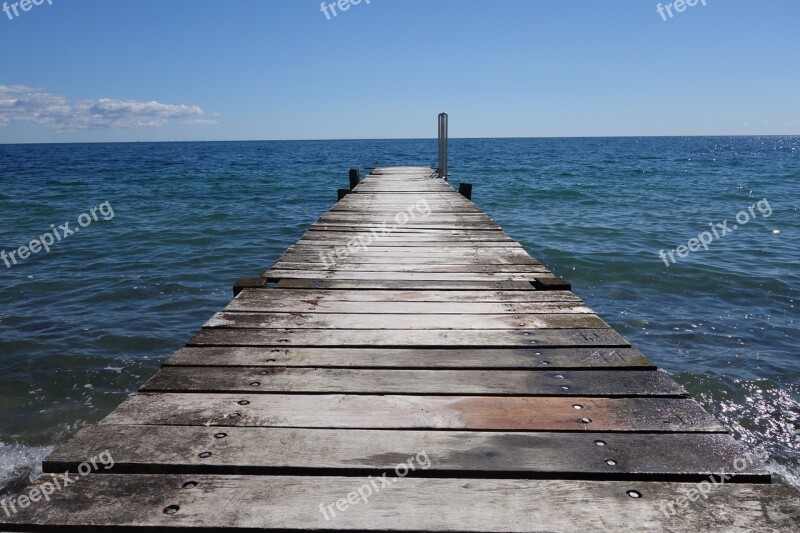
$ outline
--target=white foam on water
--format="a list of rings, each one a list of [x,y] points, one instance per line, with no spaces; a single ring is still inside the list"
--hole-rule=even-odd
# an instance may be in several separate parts
[[[17,444],[7,444],[0,442],[0,496],[5,492],[14,492],[20,489],[29,482],[34,480],[42,474],[42,461],[54,450],[55,446],[28,446]]]

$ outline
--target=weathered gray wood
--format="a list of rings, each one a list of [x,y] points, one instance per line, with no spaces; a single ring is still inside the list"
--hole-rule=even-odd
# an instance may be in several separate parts
[[[567,291],[549,292],[534,291],[529,284],[523,284],[524,290],[349,290],[343,289],[331,290],[298,289],[244,290],[231,304],[239,301],[243,304],[250,303],[254,305],[271,305],[287,301],[300,301],[312,304],[324,302],[380,302],[396,304],[407,304],[431,302],[458,305],[459,310],[468,308],[460,304],[477,304],[506,303],[510,306],[526,303],[562,303],[578,305],[584,304],[575,294]]]
[[[414,272],[374,272],[327,270],[286,270],[271,268],[262,275],[266,278],[283,279],[343,280],[390,281],[420,281],[424,282],[437,281],[502,281],[506,280],[513,281],[533,281],[541,277],[553,277],[546,272],[538,273],[462,273],[458,272],[446,273]]]
[[[323,472],[327,475],[369,473],[380,475],[424,450],[432,463],[425,474],[445,477],[484,474],[512,478],[558,478],[701,481],[711,475],[730,475],[731,481],[769,482],[771,476],[762,465],[748,460],[740,471],[734,465],[736,459],[749,457],[747,449],[727,434],[699,433],[647,434],[627,433],[465,432],[443,431],[333,430],[282,428],[225,428],[222,439],[219,428],[176,426],[143,426],[101,425],[83,429],[49,456],[43,465],[45,472],[58,473],[73,471],[86,459],[108,451],[115,460],[114,473],[161,474],[261,474]],[[203,452],[212,452],[210,457],[199,457]]]
[[[413,477],[379,480],[345,477],[251,476],[199,476],[121,475],[92,475],[75,485],[54,493],[50,501],[31,506],[10,518],[0,517],[9,529],[30,530],[32,526],[60,531],[105,532],[121,531],[121,527],[166,531],[202,528],[206,531],[239,528],[249,531],[276,530],[330,531],[335,530],[379,531],[542,532],[572,533],[576,531],[653,532],[687,532],[704,531],[725,533],[778,532],[796,531],[798,526],[797,493],[787,487],[761,484],[726,484],[715,487],[707,500],[688,503],[671,515],[667,505],[697,486],[689,483],[652,483],[619,481],[450,479],[432,479]],[[36,484],[41,489],[50,479],[46,475]],[[638,491],[642,498],[630,498],[629,491]],[[173,505],[177,513],[167,514],[164,510]],[[361,489],[368,503],[360,499],[357,490]],[[191,488],[183,488],[188,481],[197,484]],[[374,488],[369,496],[366,487]]]
[[[451,215],[441,214],[418,217],[405,223],[406,227],[426,228],[441,225],[473,226],[488,227],[495,229],[502,228],[499,224],[486,215],[476,214],[455,214]],[[315,225],[354,225],[359,226],[363,225],[378,226],[397,223],[398,219],[387,214],[381,215],[377,214],[349,212],[329,212],[318,219]]]
[[[315,222],[308,230],[313,232],[322,231],[345,233],[360,233],[365,232],[370,233],[374,231],[378,236],[389,232],[393,235],[428,235],[447,236],[458,239],[459,237],[472,235],[479,236],[484,234],[505,235],[496,223],[449,223],[447,227],[437,227],[440,225],[424,224],[418,225],[411,221],[403,223],[393,220],[378,224],[348,223],[327,223]]]
[[[602,319],[591,313],[505,314],[439,314],[434,317],[427,315],[405,314],[333,313],[221,312],[216,314],[204,324],[205,328],[262,329],[340,329],[363,330],[424,330],[429,329],[444,330],[448,329],[463,330],[512,330],[547,329],[600,329],[609,327]]]
[[[413,302],[406,301],[396,302],[362,302],[335,300],[291,299],[259,300],[251,298],[246,300],[235,299],[226,307],[225,311],[252,312],[274,312],[297,313],[311,312],[318,313],[359,313],[375,315],[380,314],[411,314],[418,315],[441,314],[452,314],[455,309],[462,315],[475,314],[508,314],[512,316],[521,316],[525,314],[580,313],[584,314],[593,312],[589,307],[573,301],[527,302],[491,302],[483,303]],[[279,291],[262,291],[274,293]]]
[[[602,371],[528,371],[460,370],[341,369],[212,367],[165,367],[141,387],[141,392],[248,393],[313,393],[447,395],[630,397],[635,396],[686,396],[686,390],[664,373],[655,371],[606,370]]]
[[[688,399],[641,397],[627,398],[475,396],[344,395],[340,394],[221,394],[142,393],[131,397],[103,420],[101,424],[148,425],[198,425],[220,427],[289,427],[357,429],[423,429],[539,431],[725,432],[724,428],[695,401]]]
[[[454,241],[461,242],[500,242],[505,243],[514,241],[509,236],[500,231],[483,231],[459,232],[452,230],[441,230],[426,232],[412,232],[392,231],[388,233],[374,235],[370,232],[322,231],[310,230],[303,235],[302,239],[307,241],[340,242],[346,243],[360,235],[366,237],[373,236],[373,242],[385,243],[389,242],[434,243],[443,241],[449,243]]]
[[[612,329],[555,329],[519,331],[513,330],[358,330],[312,329],[235,330],[229,329],[203,329],[188,344],[192,346],[264,346],[349,347],[383,347],[392,348],[415,347],[445,348],[454,347],[499,348],[508,347],[629,347],[627,341]]]
[[[373,240],[373,244],[378,244],[383,247],[420,248],[436,247],[440,249],[453,249],[457,250],[472,249],[477,246],[489,248],[491,247],[505,250],[514,248],[523,249],[521,245],[517,244],[513,241],[469,241],[408,239],[393,237],[383,237],[378,241]],[[324,247],[346,247],[350,243],[355,250],[356,234],[350,234],[347,238],[331,239],[303,238],[294,245],[300,247],[304,246],[317,248]]]
[[[276,287],[284,289],[347,289],[370,290],[408,290],[412,291],[431,290],[473,290],[504,291],[531,291],[535,290],[530,282],[524,281],[503,280],[497,281],[427,281],[405,280],[336,280],[314,279],[287,279],[278,279]]]
[[[362,273],[381,272],[453,273],[453,274],[474,273],[499,274],[529,273],[533,274],[540,273],[549,273],[548,269],[540,265],[491,265],[487,266],[478,264],[470,265],[405,264],[355,263],[345,263],[337,261],[335,256],[318,257],[313,259],[300,262],[278,261],[272,266],[270,270],[292,270],[325,271],[350,271]],[[326,265],[322,260],[329,261]]]
[[[261,347],[200,347],[180,349],[165,362],[164,366],[237,366],[339,368],[400,368],[507,369],[546,369],[551,370],[613,368],[624,369],[655,370],[655,365],[639,351],[632,348],[574,348],[502,349],[449,349],[311,348]]]
[[[489,259],[501,254],[517,256],[531,257],[520,244],[512,242],[506,243],[494,243],[490,245],[475,243],[453,241],[447,246],[441,246],[437,243],[424,243],[411,246],[385,245],[377,240],[365,248],[355,247],[348,250],[350,256],[361,254],[366,256],[375,255],[401,255],[416,254],[418,260],[423,263],[427,257],[462,257],[469,256]],[[298,241],[287,249],[287,251],[306,253],[312,253],[324,250],[334,250],[339,246],[323,242],[317,245],[311,246],[306,245],[304,241]]]
[[[523,255],[497,255],[493,257],[476,257],[472,255],[454,256],[447,256],[443,255],[432,257],[426,257],[423,262],[417,257],[406,254],[391,254],[387,253],[371,254],[350,254],[343,258],[336,258],[335,250],[320,250],[316,252],[287,252],[280,257],[278,261],[287,263],[296,262],[302,262],[319,263],[323,258],[330,263],[332,256],[338,267],[349,266],[360,267],[366,265],[387,265],[391,266],[416,265],[477,266],[483,266],[489,263],[495,266],[541,266],[533,259]]]
[[[436,223],[429,222],[425,224],[407,223],[400,226],[393,226],[397,222],[373,223],[345,222],[316,222],[308,230],[317,231],[346,232],[353,233],[370,233],[375,232],[380,235],[386,227],[395,228],[391,233],[395,235],[406,234],[435,234],[441,232],[462,232],[501,231],[496,223],[446,223],[442,222]]]

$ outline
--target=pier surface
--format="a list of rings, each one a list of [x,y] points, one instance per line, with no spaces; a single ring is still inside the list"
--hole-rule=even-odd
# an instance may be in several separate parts
[[[11,514],[0,512],[0,531],[155,531],[190,528],[207,530],[514,531],[797,531],[800,527],[797,491],[771,482],[768,472],[675,382],[594,313],[585,303],[486,215],[427,167],[378,168],[328,212],[259,279],[239,285],[239,295],[166,363],[158,374],[98,425],[83,429],[45,461],[40,488],[107,450],[115,464],[78,480]]]

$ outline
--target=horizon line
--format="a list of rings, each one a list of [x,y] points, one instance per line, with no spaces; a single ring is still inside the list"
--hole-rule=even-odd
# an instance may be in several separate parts
[[[396,141],[437,140],[437,137],[409,137],[357,138],[317,138],[283,139],[279,138],[267,139],[246,139],[178,140],[144,140],[122,141],[69,141],[27,142],[1,142],[0,146],[41,145],[99,144],[135,144],[178,143],[219,143],[242,142],[332,142],[339,141],[343,142],[362,141]],[[800,137],[800,133],[794,134],[693,134],[683,135],[675,134],[653,135],[605,135],[529,136],[463,137],[450,137],[449,140],[481,140],[490,139],[505,140],[532,139],[613,139],[636,138],[689,138],[722,137],[728,138],[743,137]]]

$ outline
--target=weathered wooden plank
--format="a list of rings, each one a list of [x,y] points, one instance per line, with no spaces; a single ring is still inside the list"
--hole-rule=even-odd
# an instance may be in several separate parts
[[[373,272],[326,270],[287,270],[271,268],[264,273],[262,277],[277,279],[289,278],[296,279],[329,280],[363,280],[386,281],[491,281],[500,280],[523,281],[532,281],[540,277],[554,277],[546,271],[539,273],[465,273],[453,272],[449,273],[407,272],[392,271],[388,272]]]
[[[489,348],[518,347],[630,347],[627,341],[612,329],[543,329],[522,331],[508,330],[340,330],[332,329],[284,329],[262,330],[203,329],[189,342],[189,346],[256,346],[355,347],[369,348],[374,347],[401,348],[423,347],[438,348],[461,347]]]
[[[351,194],[331,207],[331,211],[337,212],[376,213],[384,216],[388,215],[394,217],[398,213],[404,213],[411,207],[419,205],[423,206],[427,203],[428,207],[422,212],[428,212],[432,215],[444,214],[481,213],[481,210],[467,200],[460,201],[456,199],[442,196],[436,199],[436,195],[423,193],[396,193],[391,200],[385,200],[376,195],[368,195]]]
[[[502,231],[501,226],[487,217],[479,218],[480,217],[464,218],[468,215],[460,215],[448,216],[440,215],[414,219],[406,223],[401,227],[416,231],[445,230],[483,230]],[[346,215],[340,212],[338,217],[322,217],[310,227],[316,230],[353,231],[365,231],[365,227],[379,231],[388,226],[395,226],[398,222],[390,217],[383,217],[367,214],[361,215],[351,212]]]
[[[345,224],[341,222],[335,224],[316,222],[312,224],[308,230],[309,232],[350,233],[374,233],[379,236],[387,235],[418,236],[448,236],[455,239],[463,237],[488,235],[505,236],[504,231],[495,223],[460,223],[456,228],[438,228],[430,224],[416,225],[413,220],[406,222],[402,220],[392,220],[378,224],[367,225],[356,223]]]
[[[422,217],[418,216],[405,224],[411,227],[427,227],[431,225],[445,224],[472,225],[487,225],[497,229],[501,226],[485,214],[432,214]],[[361,214],[354,212],[328,212],[320,217],[316,223],[326,225],[352,224],[357,225],[374,225],[381,226],[385,223],[390,224],[397,222],[396,217],[388,214],[365,213]]]
[[[534,287],[527,281],[502,280],[498,281],[426,281],[404,280],[339,280],[307,279],[281,279],[277,281],[276,287],[283,289],[332,289],[381,290],[402,290],[419,291],[423,290],[444,291],[472,291],[476,290],[499,291],[535,291]]]
[[[206,532],[238,527],[247,531],[278,530],[329,531],[542,532],[573,533],[577,531],[654,532],[795,532],[800,522],[796,491],[779,485],[733,483],[716,486],[709,498],[675,507],[673,501],[696,487],[694,483],[558,480],[435,479],[416,477],[377,479],[343,477],[253,476],[117,475],[91,475],[77,484],[55,492],[49,501],[30,506],[10,518],[0,517],[13,530],[109,532],[137,530],[166,531],[200,528]],[[35,484],[40,490],[56,480],[47,475]],[[420,466],[427,464],[420,449]]]
[[[341,368],[401,368],[508,369],[546,369],[551,370],[570,369],[574,370],[604,368],[655,370],[655,365],[639,351],[632,348],[566,348],[508,349],[427,349],[331,348],[241,347],[198,347],[180,349],[165,362],[165,366],[234,366]]]
[[[75,472],[83,461],[107,451],[115,459],[114,473],[159,474],[227,474],[278,475],[282,473],[340,475],[380,475],[424,450],[432,463],[424,475],[440,477],[474,477],[488,474],[492,477],[516,478],[605,479],[699,481],[713,475],[729,475],[729,481],[770,482],[770,474],[761,464],[749,461],[738,471],[734,465],[739,458],[749,457],[747,449],[727,434],[703,433],[668,433],[658,434],[612,433],[483,432],[303,429],[293,428],[225,428],[223,438],[219,428],[176,426],[143,426],[102,425],[82,429],[44,461],[44,471],[52,473]]]
[[[378,223],[345,222],[319,222],[312,224],[308,230],[356,233],[370,233],[374,232],[379,235],[387,228],[392,228],[391,233],[396,235],[403,234],[434,234],[442,232],[462,232],[501,231],[500,226],[495,223],[466,223],[444,222],[434,223],[428,222],[424,224],[406,223],[401,226],[396,222],[390,221]]]
[[[141,393],[129,398],[100,424],[147,425],[189,425],[223,427],[289,427],[359,429],[441,429],[464,430],[548,431],[726,432],[724,428],[695,401],[690,399],[647,397],[620,398],[496,396],[444,396],[305,394],[221,394]]]
[[[420,251],[399,247],[394,251],[366,249],[329,247],[302,246],[291,250],[278,259],[282,261],[300,261],[323,262],[322,258],[329,262],[332,253],[334,261],[344,263],[390,263],[394,260],[399,260],[393,264],[408,264],[431,265],[441,264],[450,265],[479,265],[486,266],[497,264],[542,265],[529,256],[518,254],[509,254],[504,251],[494,255],[473,254],[472,250],[466,249],[464,253],[453,254],[444,249],[440,251]],[[430,261],[419,260],[418,255],[426,255]],[[407,261],[417,256],[417,262]],[[335,254],[339,249],[339,257]],[[290,257],[299,259],[286,259]]]
[[[514,242],[512,238],[500,231],[494,231],[457,232],[450,230],[446,230],[426,232],[409,232],[391,231],[390,233],[374,235],[370,232],[324,231],[309,230],[303,235],[302,240],[330,242],[347,242],[358,236],[368,237],[373,236],[373,242],[386,243],[393,242],[428,243],[449,242],[500,242],[505,243]]]
[[[522,255],[497,255],[493,257],[476,257],[472,255],[465,255],[457,257],[441,255],[434,257],[426,257],[423,261],[418,257],[405,254],[394,254],[384,253],[372,254],[368,253],[350,254],[343,258],[336,257],[335,250],[320,250],[316,252],[286,252],[279,258],[279,262],[303,262],[318,263],[323,260],[330,262],[332,256],[337,266],[358,267],[365,265],[385,265],[389,266],[414,265],[435,265],[458,266],[468,265],[475,266],[495,265],[500,266],[515,266],[542,265],[533,259]]]
[[[297,300],[308,303],[329,302],[378,302],[402,304],[431,302],[453,304],[476,304],[501,303],[510,305],[526,303],[537,304],[560,303],[575,305],[583,304],[582,300],[570,291],[534,291],[530,285],[526,284],[527,290],[374,290],[353,290],[341,289],[335,290],[317,289],[272,289],[266,290],[244,289],[234,301],[270,304],[278,302]]]
[[[436,237],[436,240],[442,239],[463,240],[470,237],[492,237],[505,235],[502,231],[494,227],[486,227],[472,226],[456,228],[418,227],[406,225],[366,226],[340,226],[329,227],[325,225],[313,224],[308,231],[312,233],[328,233],[339,238],[338,234],[347,234],[351,236],[355,234],[363,234],[372,235],[378,242],[383,236],[390,235],[396,237],[409,237],[413,239],[420,237]]]
[[[591,308],[574,301],[524,302],[451,303],[447,302],[410,302],[404,301],[362,302],[325,299],[280,299],[262,300],[250,298],[248,299],[235,299],[226,307],[226,311],[250,312],[319,313],[405,314],[425,315],[434,314],[452,314],[455,309],[461,314],[499,314],[503,313],[518,316],[525,314],[580,313],[592,313]],[[281,291],[262,291],[272,293]]]
[[[605,370],[601,371],[553,371],[533,370],[527,371],[463,370],[331,369],[264,367],[165,367],[142,386],[141,392],[244,393],[330,393],[353,394],[529,396],[581,396],[585,397],[686,396],[686,390],[664,373],[656,371]]]
[[[513,241],[504,241],[432,240],[417,239],[413,240],[391,237],[383,237],[378,241],[374,239],[368,248],[378,244],[383,247],[424,248],[436,247],[440,249],[475,249],[476,246],[497,248],[505,250],[515,248],[523,250],[521,245]],[[350,243],[352,249],[357,249],[354,233],[349,236],[337,239],[321,239],[304,237],[295,243],[295,247],[346,247]]]
[[[491,265],[485,264],[463,265],[409,264],[355,263],[347,263],[338,261],[335,256],[321,256],[301,262],[278,261],[272,265],[271,269],[282,270],[335,271],[374,272],[407,272],[430,273],[485,273],[489,274],[522,273],[550,273],[548,269],[541,265]],[[329,263],[320,262],[324,260]]]
[[[349,257],[353,257],[360,254],[365,257],[380,256],[403,256],[407,257],[412,254],[419,259],[436,257],[459,258],[471,257],[490,261],[498,256],[512,256],[531,257],[519,243],[510,243],[506,246],[502,243],[494,243],[484,247],[468,243],[460,243],[456,246],[440,246],[436,244],[425,244],[410,246],[385,246],[379,242],[374,242],[365,248],[354,246],[348,249]],[[319,258],[319,252],[334,251],[340,246],[328,243],[322,243],[312,246],[307,246],[305,241],[298,241],[287,249],[287,252],[294,252],[308,254],[314,254]]]
[[[448,329],[463,330],[517,330],[542,329],[595,329],[610,328],[598,315],[586,313],[541,314],[439,314],[435,316],[408,314],[330,313],[222,312],[216,314],[204,324],[205,328],[254,329],[339,329],[362,330],[444,330]]]

